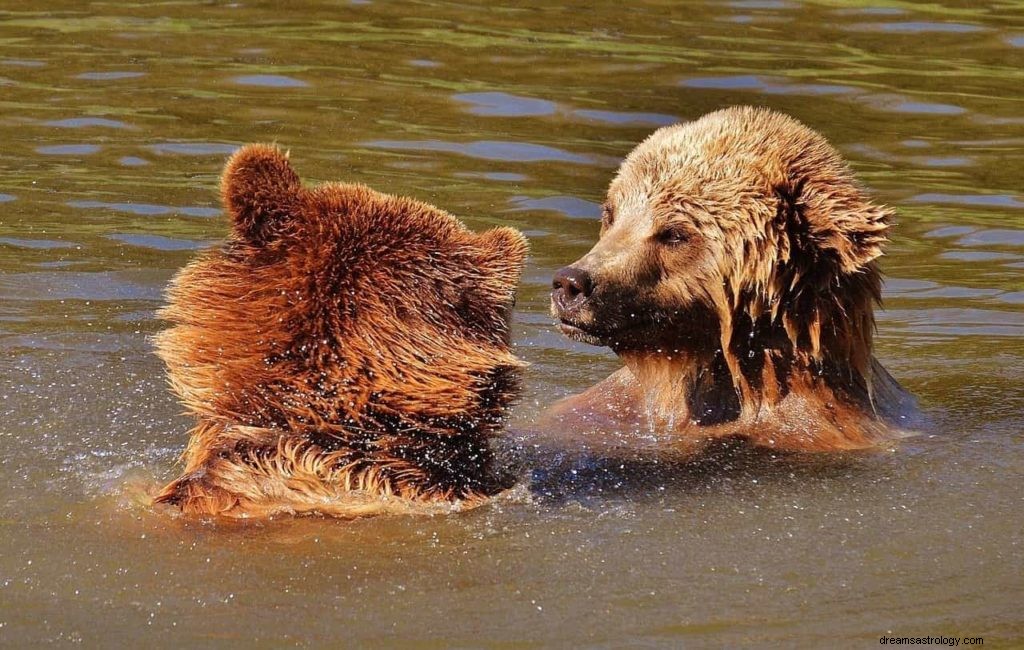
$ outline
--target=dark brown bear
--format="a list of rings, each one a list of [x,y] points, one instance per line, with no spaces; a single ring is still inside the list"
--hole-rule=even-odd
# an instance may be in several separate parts
[[[173,280],[162,316],[174,324],[156,338],[157,353],[168,365],[171,387],[198,421],[184,455],[185,473],[162,490],[156,501],[177,505],[183,512],[241,517],[310,512],[346,517],[386,512],[422,511],[477,503],[500,490],[488,441],[501,427],[504,412],[516,394],[519,362],[509,351],[509,317],[527,248],[524,238],[514,229],[498,228],[476,235],[444,211],[414,200],[381,194],[361,185],[333,183],[304,188],[284,153],[269,145],[249,145],[229,159],[222,178],[222,199],[233,229],[228,243],[191,263]]]
[[[874,309],[880,298],[881,276],[878,265],[890,226],[891,210],[872,202],[837,152],[820,135],[791,118],[765,109],[738,107],[715,112],[689,123],[659,129],[628,155],[608,189],[599,240],[588,254],[555,275],[551,306],[563,332],[576,340],[612,347],[626,366],[593,388],[554,406],[543,428],[555,430],[610,432],[653,430],[682,445],[718,438],[743,437],[758,445],[787,450],[819,451],[873,447],[894,437],[913,401],[873,356]]]

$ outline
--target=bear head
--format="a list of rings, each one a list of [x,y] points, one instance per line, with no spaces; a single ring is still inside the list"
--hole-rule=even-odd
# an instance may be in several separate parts
[[[509,318],[527,248],[523,235],[508,227],[474,234],[448,213],[419,201],[382,194],[358,184],[327,183],[305,188],[284,153],[270,145],[248,145],[232,155],[222,176],[222,199],[231,224],[231,236],[223,247],[205,253],[173,279],[162,315],[174,325],[156,338],[158,353],[168,365],[171,385],[190,411],[205,420],[305,433],[325,448],[336,438],[350,445],[374,444],[381,434],[399,432],[430,434],[487,433],[495,429],[516,392],[519,361],[510,353]]]
[[[610,185],[604,205],[599,240],[590,252],[555,276],[552,308],[564,333],[581,341],[612,346],[617,352],[691,356],[697,369],[714,355],[725,362],[733,384],[741,390],[759,382],[768,360],[782,373],[793,364],[832,368],[860,376],[861,387],[870,390],[871,340],[874,327],[873,308],[880,296],[881,279],[875,260],[881,255],[892,212],[870,201],[842,159],[823,137],[788,116],[760,108],[736,107],[713,112],[695,121],[658,130],[628,154]]]

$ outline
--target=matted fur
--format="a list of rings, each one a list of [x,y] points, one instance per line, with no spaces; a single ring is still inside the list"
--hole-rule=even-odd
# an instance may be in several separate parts
[[[169,303],[160,314],[174,325],[156,337],[157,352],[167,365],[171,387],[197,421],[184,456],[184,472],[155,498],[190,513],[247,516],[310,512],[347,517],[386,512],[427,511],[475,504],[500,490],[487,440],[499,430],[505,410],[517,393],[520,362],[510,353],[508,321],[526,252],[526,240],[514,229],[500,228],[475,235],[449,214],[419,201],[385,195],[360,185],[333,183],[304,188],[284,154],[270,145],[248,145],[231,156],[221,182],[223,202],[232,224],[232,236],[223,247],[203,254],[177,274],[168,291]]]
[[[563,274],[586,280],[586,296],[564,291],[557,277],[552,309],[566,334],[587,342],[612,346],[627,367],[590,391],[556,406],[552,414],[561,419],[604,419],[616,427],[642,421],[694,437],[742,436],[772,447],[807,450],[862,448],[882,442],[911,400],[872,356],[875,305],[880,301],[881,277],[877,264],[891,223],[892,211],[871,201],[836,151],[821,136],[790,117],[764,109],[737,107],[711,113],[693,122],[660,129],[630,152],[609,187],[598,244]]]

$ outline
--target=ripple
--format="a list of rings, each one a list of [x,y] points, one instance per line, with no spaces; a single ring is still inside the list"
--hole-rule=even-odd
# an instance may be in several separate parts
[[[1011,147],[1015,148],[1024,146],[1024,137],[1007,137],[1003,138],[968,139],[958,140],[949,140],[945,144],[961,147]]]
[[[528,180],[529,176],[522,174],[507,172],[465,172],[456,174],[456,176],[467,178],[482,178],[488,180],[502,182],[520,182]]]
[[[859,23],[845,26],[845,29],[852,31],[872,31],[907,34],[942,33],[973,33],[985,31],[984,27],[969,24],[948,22],[913,21],[905,22],[873,23]]]
[[[147,216],[172,215],[181,215],[197,217],[213,217],[220,215],[220,210],[215,208],[196,206],[190,206],[182,207],[140,203],[123,203],[92,201],[71,201],[66,204],[72,208],[89,209],[107,209],[115,211]]]
[[[864,7],[862,8],[849,8],[836,10],[837,15],[904,15],[906,10],[895,7]]]
[[[15,67],[30,67],[34,68],[47,66],[45,62],[37,60],[17,59],[4,59],[0,60],[0,64]]]
[[[104,272],[36,271],[34,272],[5,274],[0,277],[0,295],[6,300],[57,300],[61,299],[80,300],[143,300],[160,301],[163,289],[162,281],[145,284],[129,279],[126,273],[116,272]]]
[[[931,143],[925,140],[917,139],[906,139],[900,142],[900,144],[908,148],[913,148],[917,149],[922,148],[927,148],[931,146]]]
[[[991,297],[1000,294],[1001,290],[990,288],[969,287],[957,286],[941,286],[934,289],[914,293],[911,297],[918,299],[933,299],[937,298],[948,299],[967,299]]]
[[[910,156],[903,159],[918,166],[935,168],[952,167],[961,167],[970,166],[976,164],[975,159],[963,156]]]
[[[970,226],[943,226],[924,234],[925,237],[932,238],[946,238],[960,236],[974,231],[976,229]]]
[[[636,112],[625,112],[582,109],[573,111],[573,115],[589,120],[619,125],[636,125],[665,126],[681,122],[677,117],[665,114]]]
[[[956,105],[948,104],[918,101],[900,94],[875,94],[862,96],[860,100],[874,109],[888,112],[905,113],[914,113],[938,115],[958,115],[968,112],[965,108]]]
[[[5,238],[0,238],[0,244],[21,248],[34,249],[51,249],[80,248],[80,244],[59,240],[34,239],[12,238]]]
[[[386,162],[386,166],[396,169],[416,171],[423,172],[436,170],[439,166],[435,160],[395,160]]]
[[[556,196],[534,199],[523,196],[517,196],[509,199],[515,206],[514,211],[536,210],[541,211],[554,211],[571,218],[599,218],[601,213],[601,205],[571,196]]]
[[[790,9],[798,7],[799,5],[783,0],[735,0],[727,3],[730,7],[742,9]]]
[[[1002,229],[991,229],[987,230],[978,230],[962,237],[955,243],[965,246],[992,245],[1018,247],[1024,247],[1024,230]]]
[[[917,166],[935,167],[964,166],[974,164],[974,160],[968,157],[942,156],[905,156],[897,155],[867,144],[854,144],[843,147],[849,151],[865,157],[892,163],[899,162],[907,163]]]
[[[104,118],[85,117],[81,118],[71,118],[60,120],[49,121],[44,123],[45,126],[64,128],[108,127],[109,128],[125,129],[132,128],[127,124],[121,121]]]
[[[244,75],[233,77],[232,81],[237,84],[241,85],[258,86],[278,88],[289,88],[308,87],[310,84],[299,79],[282,75],[264,74],[257,74],[253,75]]]
[[[1024,35],[1015,36],[1009,37],[1005,41],[1013,47],[1024,48]]]
[[[97,145],[87,144],[71,144],[67,145],[58,145],[37,147],[35,152],[46,155],[88,155],[96,153],[100,151],[101,147]]]
[[[935,288],[941,286],[937,283],[932,281],[915,279],[891,277],[887,279],[884,286],[886,296],[899,297],[906,297],[916,292]]]
[[[204,155],[228,155],[234,153],[239,147],[235,145],[224,143],[198,142],[177,142],[175,143],[164,143],[149,145],[147,148],[155,153],[159,154]]]
[[[725,90],[754,91],[770,94],[803,95],[839,95],[859,92],[858,88],[836,84],[819,84],[797,83],[781,78],[756,75],[732,75],[734,76],[704,77],[686,79],[680,82],[681,86],[693,88]]]
[[[954,250],[944,252],[938,256],[943,259],[949,259],[957,261],[975,262],[998,261],[1016,261],[1021,259],[1019,255],[987,251],[975,251]]]
[[[208,247],[211,243],[207,241],[198,241],[173,238],[158,235],[136,234],[127,234],[115,233],[106,238],[134,246],[166,251],[195,250]]]
[[[940,308],[936,309],[918,309],[912,310],[888,309],[883,313],[885,322],[897,322],[906,326],[918,335],[937,335],[953,337],[966,336],[995,336],[1024,337],[1024,321],[1014,312],[991,310],[956,308]]]
[[[908,202],[921,203],[953,204],[986,207],[1024,208],[1024,201],[1008,195],[982,195],[935,193],[923,193],[907,199]]]
[[[17,199],[17,197],[13,195],[0,193],[0,203],[8,202],[13,201]]]
[[[378,140],[365,143],[367,146],[384,149],[449,152],[486,160],[525,162],[553,161],[582,164],[594,164],[595,158],[544,145],[503,141],[477,141],[466,143],[458,143],[433,140],[416,141]]]
[[[998,297],[998,301],[1005,302],[1012,304],[1024,304],[1024,291],[1016,291],[1014,292],[1005,292]]]
[[[428,68],[434,68],[441,67],[443,64],[437,61],[432,60],[428,59],[413,59],[408,61],[408,64],[415,67]]]
[[[557,104],[547,100],[514,95],[502,92],[474,92],[470,93],[455,94],[452,98],[459,102],[471,104],[467,112],[478,115],[489,116],[520,117],[550,115],[557,111]]]
[[[126,156],[119,159],[119,164],[126,166],[142,166],[149,165],[151,162],[143,158],[131,156]]]
[[[125,71],[110,71],[106,72],[88,72],[77,75],[76,78],[88,80],[117,80],[135,78],[145,76],[145,72]]]

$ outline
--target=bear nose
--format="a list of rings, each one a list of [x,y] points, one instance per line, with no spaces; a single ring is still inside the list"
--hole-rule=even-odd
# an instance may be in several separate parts
[[[585,270],[570,266],[560,269],[555,275],[552,282],[552,295],[558,307],[565,309],[571,307],[577,302],[581,302],[591,295],[594,285],[591,275]]]

